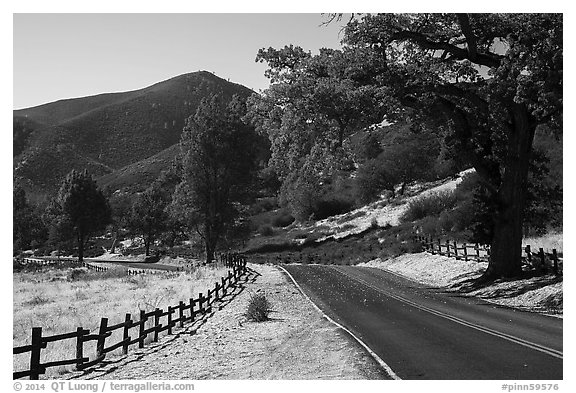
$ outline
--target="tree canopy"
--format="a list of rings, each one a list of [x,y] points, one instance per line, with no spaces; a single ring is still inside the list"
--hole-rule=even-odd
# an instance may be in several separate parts
[[[166,209],[170,201],[170,196],[157,184],[153,184],[137,196],[132,207],[127,223],[128,228],[131,234],[141,238],[144,243],[146,257],[150,254],[150,245],[167,229],[168,215]]]
[[[73,237],[77,244],[79,261],[82,261],[84,256],[84,246],[94,232],[104,229],[111,220],[111,211],[107,199],[87,171],[79,172],[73,169],[63,181],[57,195],[51,202],[47,210],[47,214],[52,232],[51,236],[58,240],[66,240]]]
[[[461,162],[473,166],[479,174],[492,202],[494,222],[490,264],[482,280],[521,273],[521,251],[522,227],[526,206],[528,174],[532,145],[537,127],[546,126],[560,133],[562,125],[563,47],[562,14],[368,14],[351,20],[345,27],[342,50],[323,50],[314,56],[297,47],[261,50],[256,61],[267,61],[272,85],[262,96],[252,99],[249,112],[256,127],[268,132],[272,146],[271,164],[283,179],[290,177],[309,160],[320,156],[309,153],[321,146],[327,146],[323,151],[332,153],[342,146],[341,139],[362,127],[384,120],[408,122],[416,129],[431,129],[445,133],[445,144]],[[329,171],[328,160],[324,160],[321,173]]]
[[[390,87],[388,105],[390,115],[416,118],[422,125],[443,127],[448,133],[448,139],[452,149],[473,166],[480,175],[494,202],[494,229],[492,241],[492,258],[484,278],[518,275],[521,270],[521,246],[523,217],[525,212],[530,155],[536,128],[545,124],[561,133],[562,115],[562,14],[380,14],[364,16],[347,24],[344,43],[353,47],[370,48],[386,60],[386,70],[379,75],[379,82]]]
[[[16,183],[13,189],[13,251],[15,252],[37,246],[47,239],[47,230],[42,221],[39,213],[35,207],[29,204],[27,199],[25,190],[20,185]]]

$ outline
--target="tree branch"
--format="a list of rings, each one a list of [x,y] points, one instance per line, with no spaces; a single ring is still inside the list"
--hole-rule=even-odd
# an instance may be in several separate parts
[[[472,30],[468,14],[459,13],[461,14],[456,14],[463,33],[466,39],[468,51],[469,59],[475,63],[477,56],[477,43],[476,38]]]
[[[479,96],[468,90],[460,88],[455,85],[451,84],[441,85],[436,86],[433,90],[437,93],[443,95],[447,95],[456,97],[467,101],[475,106],[475,108],[486,114],[489,112],[489,104],[483,99]]]
[[[502,56],[492,53],[477,53],[474,60],[471,58],[468,50],[460,48],[454,45],[443,41],[437,42],[429,40],[424,34],[411,31],[401,30],[391,35],[391,41],[398,41],[409,40],[417,44],[424,49],[443,50],[451,54],[450,59],[462,60],[467,59],[476,64],[491,67],[499,67]]]
[[[491,192],[497,193],[499,180],[493,177],[500,174],[493,170],[493,165],[476,151],[471,143],[473,137],[470,126],[466,117],[465,113],[452,102],[442,97],[438,97],[438,103],[443,111],[454,123],[454,130],[458,139],[466,148],[466,153],[468,158],[474,167],[477,173],[485,180],[485,184]]]

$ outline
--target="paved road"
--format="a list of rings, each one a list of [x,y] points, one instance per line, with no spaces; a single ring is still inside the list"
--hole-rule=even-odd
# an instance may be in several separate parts
[[[403,379],[502,379],[551,380],[562,379],[562,319],[495,306],[478,299],[465,297],[424,286],[379,269],[350,266],[302,265],[283,265],[313,301],[325,312],[360,338]]]

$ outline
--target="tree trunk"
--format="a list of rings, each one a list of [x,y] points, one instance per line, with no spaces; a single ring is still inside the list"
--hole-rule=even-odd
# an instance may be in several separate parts
[[[402,185],[400,191],[400,195],[403,196],[405,192],[406,185],[406,181],[404,181],[403,183],[402,181]]]
[[[214,255],[219,238],[220,234],[217,226],[209,222],[205,224],[205,236],[204,234],[205,241],[206,263],[210,263],[214,259]]]
[[[494,236],[491,245],[491,254],[488,268],[479,281],[488,281],[502,277],[506,278],[518,276],[522,271],[521,263],[523,227],[523,223],[527,189],[530,154],[535,131],[535,126],[530,120],[529,114],[524,106],[515,103],[512,111],[513,120],[508,142],[508,152],[502,177],[502,181],[497,194],[497,209],[495,216]]]
[[[214,259],[214,252],[215,248],[211,242],[212,241],[207,240],[205,243],[206,256],[206,260],[205,263],[208,264]]]
[[[151,240],[149,237],[144,241],[145,249],[145,256],[149,256],[149,252]]]
[[[115,249],[117,242],[118,235],[117,232],[115,232],[112,244],[110,251],[111,254],[113,254],[115,253]]]
[[[79,262],[83,262],[84,254],[84,238],[83,234],[79,234],[78,237],[78,260]]]

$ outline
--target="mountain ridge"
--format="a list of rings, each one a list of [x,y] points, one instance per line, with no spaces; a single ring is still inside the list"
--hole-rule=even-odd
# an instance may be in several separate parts
[[[44,199],[56,191],[62,178],[72,169],[87,169],[96,177],[104,176],[152,157],[178,143],[186,118],[194,114],[201,99],[212,94],[221,94],[227,102],[235,94],[245,98],[254,93],[250,88],[229,82],[207,71],[200,71],[192,73],[182,74],[137,90],[66,99],[13,111],[15,140],[18,131],[19,149],[14,151],[13,164],[14,176],[29,193],[35,194],[36,199]]]

